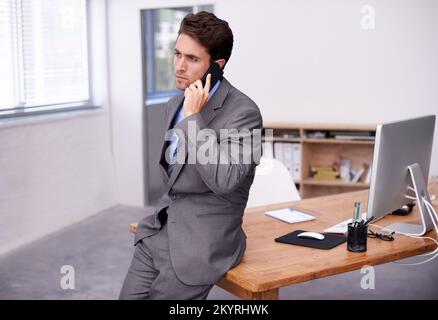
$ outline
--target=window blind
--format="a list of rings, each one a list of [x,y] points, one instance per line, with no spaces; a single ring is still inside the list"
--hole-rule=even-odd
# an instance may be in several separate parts
[[[17,99],[14,95],[16,84],[15,85],[14,68],[15,64],[14,60],[16,56],[13,38],[13,34],[15,33],[14,27],[16,23],[14,12],[15,12],[14,1],[6,0],[0,0],[0,76],[0,110],[15,107]]]
[[[0,0],[0,37],[1,57],[8,57],[2,61],[0,67],[5,70],[2,76],[2,90],[6,94],[1,93],[0,108],[12,108],[23,109],[35,107],[77,103],[86,104],[90,99],[89,86],[87,28],[87,0]]]

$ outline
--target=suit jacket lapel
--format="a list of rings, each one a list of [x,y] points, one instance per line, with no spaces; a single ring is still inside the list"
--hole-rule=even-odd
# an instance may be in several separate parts
[[[216,114],[215,110],[221,107],[222,107],[224,101],[231,87],[231,84],[224,78],[223,78],[220,86],[211,98],[207,103],[201,112],[201,114],[204,120],[206,126],[213,120],[216,115]]]
[[[231,85],[224,77],[220,86],[211,98],[207,103],[201,112],[200,112],[204,121],[206,126],[213,120],[216,115],[215,109],[222,107],[224,101],[231,87]],[[168,182],[170,188],[171,188],[179,174],[187,159],[188,151],[187,145],[184,149],[185,152],[184,157],[185,160],[184,163],[177,163],[174,167],[171,175]],[[173,119],[183,99],[183,94],[180,98],[179,96],[170,107],[170,116],[165,127],[169,130]],[[166,141],[163,145],[162,152],[163,163],[165,163],[164,151],[166,146]],[[167,171],[163,165],[163,167],[166,177],[168,177]]]

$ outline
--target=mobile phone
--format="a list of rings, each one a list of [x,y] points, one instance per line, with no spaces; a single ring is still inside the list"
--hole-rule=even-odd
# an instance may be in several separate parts
[[[217,81],[221,80],[223,76],[223,71],[220,67],[215,61],[209,68],[201,79],[202,85],[205,86],[207,76],[210,72],[211,76],[211,84],[210,89],[213,88]]]

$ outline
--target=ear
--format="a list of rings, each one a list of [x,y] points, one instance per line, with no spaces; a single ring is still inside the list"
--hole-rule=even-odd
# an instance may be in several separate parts
[[[215,62],[219,64],[219,65],[222,70],[224,66],[226,61],[225,59],[218,59],[220,60],[215,60]]]

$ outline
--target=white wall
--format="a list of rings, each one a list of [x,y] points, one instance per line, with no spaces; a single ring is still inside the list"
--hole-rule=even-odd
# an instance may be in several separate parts
[[[276,121],[350,123],[380,123],[428,114],[438,114],[438,0],[389,0],[371,1],[349,0],[302,0],[298,1],[282,0],[269,1],[255,0],[218,1],[216,13],[229,22],[235,35],[235,48],[226,72],[232,83],[253,98],[259,105],[265,121]],[[373,5],[375,9],[376,27],[373,31],[361,30],[361,7],[366,4]],[[438,131],[436,127],[431,173],[438,175]]]
[[[438,21],[438,2],[434,0],[382,0],[378,1],[340,0],[325,1],[321,0],[247,0],[235,1],[227,0],[205,1],[109,0],[109,15],[110,88],[112,104],[114,135],[114,143],[121,199],[122,203],[136,205],[143,204],[144,197],[142,151],[142,99],[140,21],[140,9],[214,3],[216,8],[216,14],[230,23],[235,36],[235,45],[232,57],[225,71],[228,79],[257,102],[266,121],[353,123],[369,123],[374,124],[427,114],[436,114],[438,109]],[[376,12],[376,29],[372,31],[363,31],[360,26],[361,15],[360,8],[366,4],[374,5]],[[438,131],[434,146],[431,174],[438,174]]]
[[[105,19],[105,1],[98,0],[93,3],[92,45],[94,52],[92,59],[95,103],[102,105],[103,109],[96,111],[84,111],[32,117],[0,120],[0,255],[20,246],[99,212],[118,203],[111,145],[110,114],[108,109],[107,94]]]

